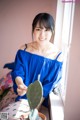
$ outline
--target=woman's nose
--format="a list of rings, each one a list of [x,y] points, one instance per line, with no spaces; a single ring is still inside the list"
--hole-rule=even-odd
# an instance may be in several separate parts
[[[40,36],[43,37],[45,36],[45,31],[42,29],[40,33]]]

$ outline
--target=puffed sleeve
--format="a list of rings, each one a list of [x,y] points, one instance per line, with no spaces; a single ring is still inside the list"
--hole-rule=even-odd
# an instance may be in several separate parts
[[[62,74],[62,64],[64,63],[60,62],[56,62],[54,65],[53,63],[49,69],[49,71],[45,79],[42,84],[43,84],[43,97],[46,98],[53,89],[54,88],[56,84],[59,84],[57,83],[61,80]]]
[[[23,55],[19,49],[18,51],[15,58],[14,68],[11,74],[13,79],[14,81],[16,77],[19,76],[24,80],[24,64]]]
[[[24,68],[24,64],[23,55],[20,50],[18,50],[15,58],[14,68],[11,73],[13,82],[14,83],[13,86],[16,93],[17,86],[15,82],[15,78],[18,76],[22,78],[24,81],[24,74],[25,76]]]

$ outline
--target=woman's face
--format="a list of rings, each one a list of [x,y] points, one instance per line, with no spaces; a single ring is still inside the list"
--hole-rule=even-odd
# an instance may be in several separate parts
[[[43,27],[40,27],[37,23],[37,25],[34,30],[33,35],[33,39],[37,41],[38,43],[43,44],[50,41],[52,34],[52,33],[50,29],[46,29],[43,25]]]

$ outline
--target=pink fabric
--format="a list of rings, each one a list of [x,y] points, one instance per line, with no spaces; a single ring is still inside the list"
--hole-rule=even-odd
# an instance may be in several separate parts
[[[8,88],[13,86],[13,83],[10,71],[9,73],[5,75],[5,76],[0,79],[0,90],[4,90]]]
[[[24,115],[27,119],[30,109],[28,103],[28,101],[26,100],[21,100],[17,102],[15,102],[15,98],[18,96],[14,93],[13,89],[12,85],[13,87],[13,83],[10,71],[9,73],[5,75],[5,76],[0,79],[0,90],[6,91],[9,87],[10,88],[8,92],[2,99],[0,102],[0,112],[4,112],[8,113],[8,120],[21,120],[21,118],[23,118]]]
[[[16,97],[18,96],[14,93],[13,88],[12,88],[10,89],[9,89],[8,93],[4,96],[0,102],[0,110],[1,110],[5,107],[9,105],[10,103],[14,102]]]

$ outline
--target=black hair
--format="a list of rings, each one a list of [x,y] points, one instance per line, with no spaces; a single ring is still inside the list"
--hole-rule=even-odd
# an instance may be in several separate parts
[[[38,14],[37,14],[33,20],[32,27],[32,35],[34,31],[34,30],[38,23],[40,27],[44,27],[43,26],[47,29],[50,29],[52,31],[52,35],[55,28],[55,25],[53,17],[48,13],[40,13]]]

